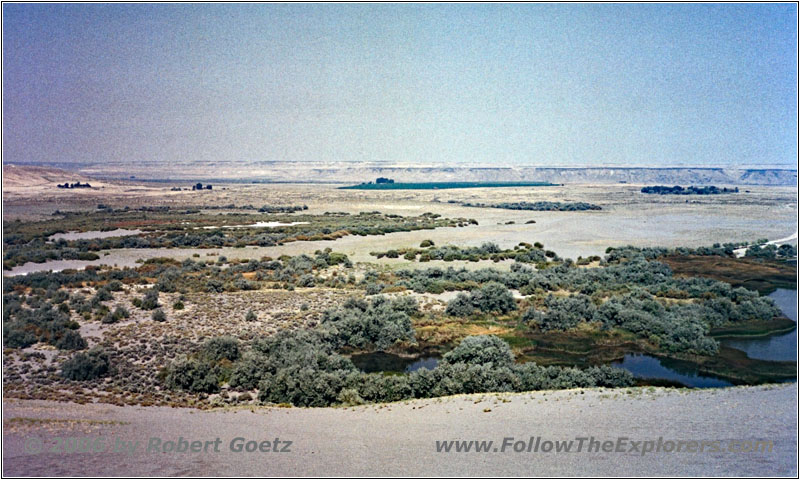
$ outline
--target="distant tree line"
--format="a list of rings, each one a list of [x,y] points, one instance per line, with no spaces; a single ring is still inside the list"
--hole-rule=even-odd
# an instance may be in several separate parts
[[[393,249],[383,252],[371,252],[370,254],[378,258],[397,258],[401,257],[407,260],[424,262],[437,261],[467,261],[476,262],[482,260],[491,260],[495,262],[510,260],[522,263],[531,263],[536,264],[560,260],[556,253],[549,250],[545,250],[542,244],[538,242],[532,244],[521,242],[512,249],[502,249],[496,244],[492,242],[485,242],[477,247],[461,247],[449,245],[437,247],[431,241],[427,240],[420,245],[424,248],[413,248]]]
[[[718,256],[736,258],[736,250],[746,247],[744,256],[750,258],[786,260],[797,257],[797,247],[789,244],[779,245],[769,244],[767,239],[759,239],[753,242],[716,243],[711,246],[706,246],[693,248],[687,247],[666,248],[662,247],[635,247],[631,246],[619,247],[609,247],[606,251],[608,262],[614,262],[639,257],[650,260],[672,255],[685,256],[691,255],[704,256]]]
[[[258,212],[263,213],[292,213],[305,210],[309,210],[307,205],[298,206],[300,205],[284,206],[278,206],[264,205],[258,209]]]
[[[574,211],[597,210],[603,209],[598,205],[585,202],[556,202],[548,201],[526,202],[507,202],[492,204],[465,202],[452,200],[447,203],[457,203],[468,207],[495,208],[513,210],[546,211]]]
[[[732,193],[738,193],[739,191],[738,187],[729,190],[727,187],[721,189],[713,185],[700,187],[690,186],[686,188],[679,186],[660,186],[646,186],[641,189],[641,193],[649,194],[672,195],[708,195]]]

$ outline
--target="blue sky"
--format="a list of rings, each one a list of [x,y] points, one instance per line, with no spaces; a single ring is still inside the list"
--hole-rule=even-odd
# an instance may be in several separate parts
[[[356,161],[439,164],[534,165],[797,165],[797,13],[795,4],[438,4],[189,5],[185,4],[3,4],[3,162],[60,162],[287,161]]]

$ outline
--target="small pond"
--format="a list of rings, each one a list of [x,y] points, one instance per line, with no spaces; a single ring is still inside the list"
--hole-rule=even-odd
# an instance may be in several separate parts
[[[433,356],[411,357],[405,357],[385,352],[380,351],[368,353],[353,355],[351,359],[354,365],[361,370],[367,373],[380,372],[403,372],[407,373],[415,371],[421,368],[434,369],[438,364],[440,358]]]
[[[637,378],[645,379],[666,380],[682,384],[688,387],[707,388],[731,386],[732,382],[712,376],[700,375],[697,370],[689,366],[666,359],[643,354],[626,354],[621,362],[613,362],[612,366],[628,370]]]

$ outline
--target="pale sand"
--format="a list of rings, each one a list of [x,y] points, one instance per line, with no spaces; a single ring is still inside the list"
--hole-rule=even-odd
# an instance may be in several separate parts
[[[657,389],[579,390],[517,394],[459,396],[344,409],[265,408],[207,411],[158,407],[125,407],[65,404],[43,401],[4,400],[3,475],[189,476],[232,475],[286,476],[311,475],[340,476],[388,475],[517,476],[571,475],[632,476],[797,476],[797,384],[776,386],[742,387],[694,391]],[[523,440],[533,436],[560,441],[585,436],[607,439],[627,437],[633,440],[721,440],[726,447],[731,439],[774,441],[772,453],[653,453],[643,456],[631,453],[435,453],[435,441],[449,439],[501,441],[509,435]],[[44,447],[53,446],[55,436],[85,436],[142,441],[140,453],[131,455],[118,453],[26,454],[24,439],[34,436],[44,439]],[[142,453],[149,438],[154,436],[168,439],[211,440],[222,438],[220,453]],[[294,442],[289,453],[230,453],[227,444],[235,437],[271,441],[276,437]],[[69,427],[53,420],[32,428],[11,419],[20,418],[110,420],[129,424],[93,425],[85,422]]]

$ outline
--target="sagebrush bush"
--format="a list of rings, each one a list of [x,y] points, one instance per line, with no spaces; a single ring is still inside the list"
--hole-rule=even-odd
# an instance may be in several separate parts
[[[230,361],[235,361],[240,357],[239,340],[229,336],[222,336],[210,339],[203,344],[200,355],[205,360],[211,363],[216,363],[224,359]]]
[[[78,353],[63,363],[61,372],[62,376],[70,380],[83,381],[99,378],[109,375],[112,371],[109,354],[99,346],[93,348],[86,352]]]
[[[87,348],[87,342],[79,333],[73,330],[67,330],[61,335],[55,343],[56,347],[62,350],[81,350]]]
[[[219,387],[220,379],[214,366],[202,361],[185,357],[179,357],[167,367],[167,372],[165,378],[165,384],[170,388],[192,392],[215,393],[219,391]]]
[[[514,356],[508,344],[498,337],[491,335],[467,336],[458,346],[446,354],[443,358],[444,362],[452,364],[456,363],[475,364],[481,365],[490,363],[496,366],[510,366],[514,361]]]

